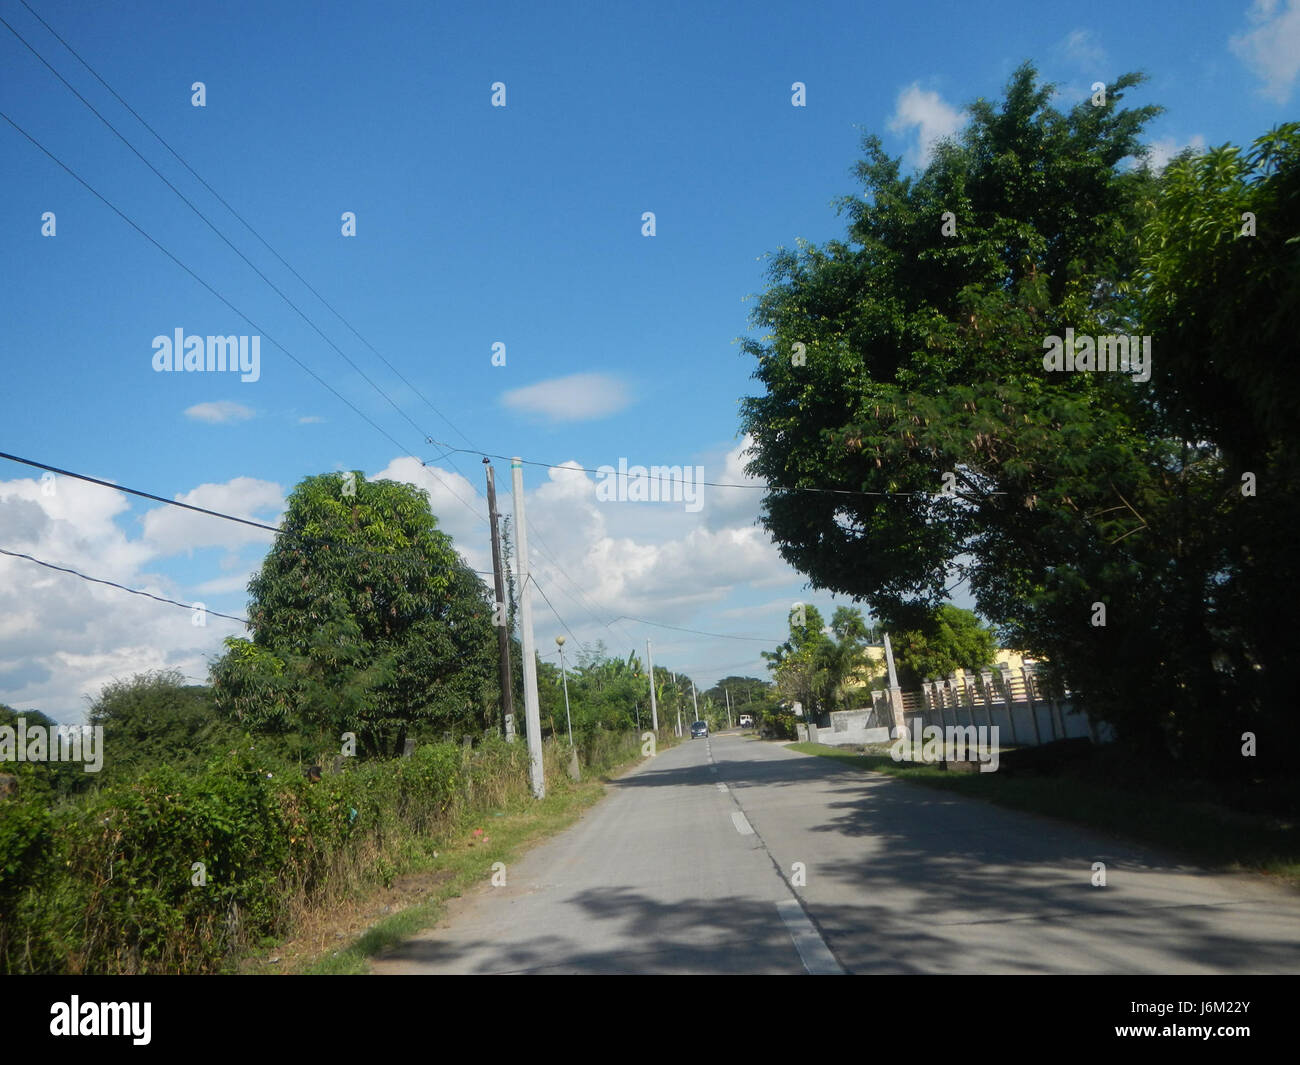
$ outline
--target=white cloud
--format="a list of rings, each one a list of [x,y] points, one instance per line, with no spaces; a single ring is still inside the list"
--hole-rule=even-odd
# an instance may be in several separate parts
[[[1248,19],[1256,28],[1229,38],[1229,48],[1264,84],[1262,92],[1279,103],[1285,103],[1289,98],[1300,67],[1300,0],[1287,0],[1285,9],[1279,12],[1279,0],[1257,0],[1248,12]]]
[[[0,555],[0,700],[21,709],[36,708],[65,723],[81,721],[87,697],[97,696],[107,682],[139,672],[176,667],[189,676],[206,676],[206,657],[219,652],[222,637],[242,631],[242,626],[210,616],[206,627],[191,625],[191,612],[47,568],[28,560]],[[196,598],[174,580],[150,570],[157,553],[145,539],[130,540],[117,521],[132,506],[120,492],[67,478],[56,478],[52,494],[33,478],[0,482],[0,543],[39,560],[187,604]]]
[[[298,419],[298,425],[323,423],[325,419],[319,416],[303,416]]]
[[[516,410],[543,415],[554,421],[578,421],[593,420],[611,416],[629,405],[631,397],[625,383],[610,375],[590,373],[569,375],[506,392],[502,397],[503,404]]]
[[[620,644],[630,632],[647,633],[625,621],[612,633],[593,618],[593,612],[602,619],[626,615],[679,626],[725,631],[728,627],[701,621],[698,612],[727,602],[737,591],[753,585],[802,581],[780,558],[776,548],[753,522],[761,492],[735,488],[740,505],[719,498],[720,489],[704,488],[702,512],[686,512],[681,503],[598,502],[595,477],[570,463],[548,470],[548,479],[528,494],[530,554],[538,583],[580,639]],[[677,648],[665,641],[665,653],[672,651],[680,668],[713,671],[718,646],[692,640]],[[543,601],[535,601],[534,614],[541,644],[563,630]],[[729,470],[705,479],[745,480],[735,464],[745,442],[728,452]],[[725,524],[712,513],[731,507],[739,524]],[[662,456],[661,463],[671,459],[684,465],[690,456]],[[681,656],[701,656],[693,667]]]
[[[208,547],[222,547],[231,549],[251,543],[270,545],[274,534],[249,526],[163,504],[143,516],[143,541],[155,557],[166,557]],[[208,483],[175,497],[178,502],[270,525],[276,525],[284,507],[284,493],[280,486],[272,482],[246,477],[237,477],[225,483]]]
[[[760,514],[764,481],[749,476],[744,470],[751,456],[746,454],[753,443],[752,437],[747,435],[722,457],[721,469],[706,465],[706,480],[719,484],[755,486],[730,488],[708,487],[704,489],[704,515],[710,528],[754,524]]]
[[[1180,143],[1171,137],[1162,138],[1154,141],[1149,145],[1151,153],[1148,159],[1149,164],[1153,170],[1162,170],[1174,156],[1178,154],[1184,147],[1191,147],[1198,152],[1205,151],[1206,144],[1203,135],[1197,134],[1185,142]]]
[[[184,414],[193,420],[206,422],[212,424],[221,424],[227,422],[249,420],[254,416],[254,411],[246,406],[230,401],[216,401],[198,404],[185,409]]]
[[[538,585],[583,644],[604,639],[612,654],[643,653],[647,634],[655,640],[655,658],[706,683],[714,676],[735,671],[761,645],[700,637],[610,620],[622,615],[713,632],[781,633],[780,617],[745,618],[744,603],[756,587],[783,601],[798,599],[804,580],[789,567],[755,522],[761,491],[706,488],[700,513],[675,504],[597,502],[594,477],[572,460],[557,468],[526,467],[530,552]],[[0,701],[72,722],[80,720],[87,700],[113,680],[153,669],[175,668],[201,681],[225,636],[244,634],[243,626],[209,615],[206,627],[193,626],[190,612],[0,554]],[[209,609],[243,616],[246,582],[256,571],[272,534],[167,506],[146,508],[138,522],[124,521],[136,512],[132,501],[112,490],[59,477],[50,495],[35,478],[0,482],[0,545],[183,603],[205,602]],[[434,513],[474,569],[490,572],[491,560],[481,466],[472,461],[468,477],[403,455],[372,476],[414,483],[429,492]],[[284,489],[270,481],[240,476],[221,484],[201,484],[178,496],[179,501],[275,524],[284,510]],[[641,463],[704,464],[708,480],[743,482],[743,441],[717,453],[628,456]],[[551,650],[554,635],[567,633],[540,594],[532,606],[539,649]],[[497,465],[500,513],[513,514],[509,472]],[[193,563],[177,557],[207,551]],[[760,661],[742,671],[762,674]]]
[[[195,594],[211,596],[216,595],[226,595],[244,592],[253,575],[261,571],[261,561],[257,565],[245,572],[235,575],[218,578],[195,585],[192,590]]]
[[[1106,53],[1101,47],[1094,32],[1086,29],[1075,29],[1068,34],[1059,47],[1071,61],[1081,68],[1092,69],[1106,62]]]
[[[937,92],[922,90],[917,82],[899,93],[895,110],[888,123],[890,131],[904,133],[914,128],[917,130],[917,143],[908,151],[908,162],[923,167],[929,163],[936,141],[955,135],[966,122],[962,112],[943,101]]]

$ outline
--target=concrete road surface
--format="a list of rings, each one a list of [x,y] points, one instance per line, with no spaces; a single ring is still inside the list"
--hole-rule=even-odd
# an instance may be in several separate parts
[[[375,973],[1250,973],[1300,972],[1300,894],[1253,877],[1213,874],[1084,830],[854,769],[731,733],[666,750],[611,785],[611,793],[577,824],[508,868],[506,886],[484,888],[451,903],[445,921],[373,963]],[[1093,887],[1093,865],[1105,862],[1107,886]]]

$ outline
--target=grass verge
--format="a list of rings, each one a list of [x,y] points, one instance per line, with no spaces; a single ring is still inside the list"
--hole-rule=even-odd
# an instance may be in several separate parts
[[[445,912],[445,903],[490,879],[494,862],[503,862],[508,867],[533,845],[568,828],[605,795],[605,783],[641,762],[639,757],[611,766],[597,776],[560,788],[552,788],[541,802],[526,797],[498,810],[469,812],[421,852],[411,853],[403,864],[403,872],[390,888],[374,891],[305,925],[300,935],[246,961],[240,970],[246,973],[274,973],[316,975],[357,975],[369,972],[369,960],[439,922]],[[677,743],[660,740],[660,750]]]
[[[1207,797],[1208,788],[1195,782],[1150,779],[1145,783],[1117,770],[1114,759],[1105,752],[1054,775],[1007,775],[1003,773],[953,773],[935,766],[893,761],[886,745],[848,751],[810,743],[788,745],[800,753],[829,758],[848,766],[880,773],[1017,810],[1044,815],[1161,848],[1197,864],[1229,871],[1247,870],[1272,875],[1292,887],[1300,887],[1300,836],[1294,816],[1237,810]]]

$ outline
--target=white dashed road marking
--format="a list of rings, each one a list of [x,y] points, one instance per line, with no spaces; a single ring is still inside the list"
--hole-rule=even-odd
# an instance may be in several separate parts
[[[744,813],[739,811],[735,811],[731,813],[731,818],[738,832],[742,835],[754,835],[754,830],[748,821]]]

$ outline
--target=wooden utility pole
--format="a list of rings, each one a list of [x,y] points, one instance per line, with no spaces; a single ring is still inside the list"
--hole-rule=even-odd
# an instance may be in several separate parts
[[[493,468],[489,459],[484,458],[490,521],[496,607],[494,613],[494,622],[499,618],[500,623],[495,625],[498,639],[503,733],[508,741],[513,742],[515,737],[513,697],[508,626],[509,608],[506,602],[504,578],[498,527],[498,519]]]

